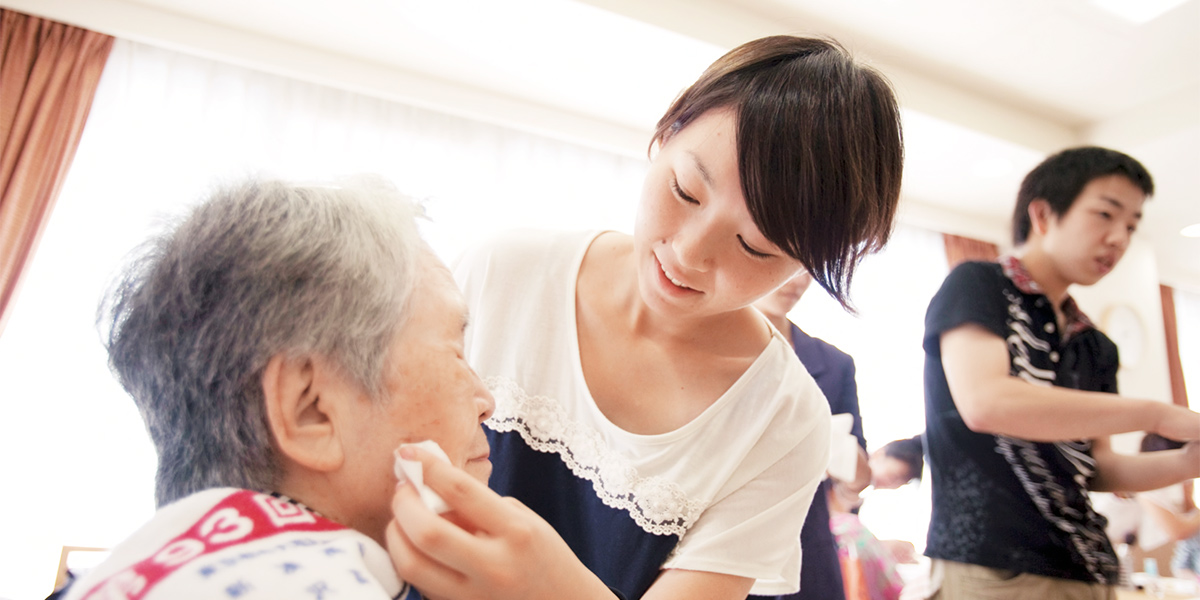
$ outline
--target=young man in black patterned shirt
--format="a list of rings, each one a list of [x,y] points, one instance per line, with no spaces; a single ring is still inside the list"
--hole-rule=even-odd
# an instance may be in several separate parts
[[[1068,293],[1069,285],[1092,285],[1112,271],[1127,249],[1153,185],[1149,172],[1133,158],[1112,150],[1086,147],[1067,150],[1048,158],[1024,178],[1013,217],[1014,254],[992,262],[966,262],[953,270],[929,305],[924,336],[927,444],[932,479],[933,509],[926,552],[933,560],[933,597],[941,600],[971,598],[1116,598],[1117,560],[1104,532],[1105,520],[1090,507],[1088,491],[1139,491],[1159,488],[1200,474],[1200,414],[1162,402],[1116,396],[1117,348],[1078,308]],[[1135,457],[1112,452],[1108,435],[1145,430],[1190,443],[1182,450]]]

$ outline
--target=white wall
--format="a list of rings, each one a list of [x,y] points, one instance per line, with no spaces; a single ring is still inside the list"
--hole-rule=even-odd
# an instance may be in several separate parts
[[[250,173],[316,181],[359,172],[379,173],[424,202],[430,219],[421,230],[441,257],[449,261],[465,247],[498,230],[520,226],[558,229],[631,228],[647,160],[622,157],[554,140],[121,40],[113,48],[73,163],[0,342],[0,378],[5,409],[0,424],[0,556],[0,599],[44,598],[51,591],[61,546],[112,547],[152,515],[155,453],[132,401],[109,373],[96,322],[97,301],[131,249],[222,181],[238,180]]]
[[[1133,309],[1142,320],[1145,332],[1140,359],[1134,364],[1122,366],[1119,372],[1119,383],[1122,394],[1168,402],[1172,401],[1167,364],[1166,345],[1157,270],[1154,255],[1145,241],[1135,240],[1118,266],[1106,277],[1095,285],[1086,287],[1075,286],[1070,291],[1082,308],[1103,331],[1106,327],[1106,317],[1113,308],[1119,305],[1125,305]]]
[[[1135,238],[1123,259],[1109,275],[1093,286],[1073,286],[1070,291],[1082,309],[1102,331],[1109,328],[1108,317],[1116,306],[1125,306],[1133,309],[1142,322],[1144,335],[1141,339],[1141,356],[1132,364],[1128,364],[1134,352],[1133,348],[1126,348],[1118,375],[1118,383],[1121,394],[1132,397],[1151,399],[1168,403],[1172,401],[1158,273],[1153,252],[1146,241]],[[1141,432],[1114,436],[1114,448],[1125,453],[1136,454]]]

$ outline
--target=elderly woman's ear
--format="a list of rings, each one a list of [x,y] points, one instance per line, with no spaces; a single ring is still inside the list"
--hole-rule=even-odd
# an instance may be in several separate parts
[[[285,473],[297,466],[308,470],[326,473],[337,470],[346,459],[338,426],[342,412],[347,409],[346,403],[349,399],[339,388],[336,370],[329,367],[327,360],[312,356],[290,357],[280,354],[270,359],[262,377],[265,407],[269,425]]]

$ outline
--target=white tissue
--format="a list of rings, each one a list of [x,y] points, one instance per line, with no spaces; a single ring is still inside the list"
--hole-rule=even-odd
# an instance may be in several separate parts
[[[439,514],[446,512],[451,509],[438,494],[426,486],[423,481],[423,465],[418,461],[401,458],[398,447],[394,452],[395,460],[394,469],[397,479],[401,481],[407,480],[412,482],[426,507],[432,511]],[[427,440],[418,443],[401,445],[400,449],[406,446],[416,446],[433,454],[445,462],[450,463],[449,458],[436,442],[432,440]]]
[[[830,448],[830,458],[827,471],[829,475],[841,481],[849,482],[854,480],[857,472],[858,451],[859,447],[857,438],[850,433],[853,426],[853,417],[849,412],[831,415]]]

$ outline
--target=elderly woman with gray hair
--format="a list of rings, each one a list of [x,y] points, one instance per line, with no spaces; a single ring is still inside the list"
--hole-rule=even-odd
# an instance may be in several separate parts
[[[156,516],[61,596],[68,598],[326,598],[400,598],[428,585],[437,597],[551,598],[569,589],[593,598],[612,597],[545,522],[524,507],[495,495],[484,485],[491,470],[488,445],[480,425],[494,410],[493,398],[461,356],[467,308],[447,269],[417,235],[414,205],[385,184],[370,180],[341,185],[304,186],[275,181],[253,181],[219,190],[166,233],[147,242],[100,307],[111,367],[140,410],[159,456]],[[427,440],[437,442],[448,461],[438,461],[430,452],[409,448],[401,454],[424,464],[425,481],[442,494],[451,511],[438,517],[422,504],[415,486],[393,476],[396,448]]]

